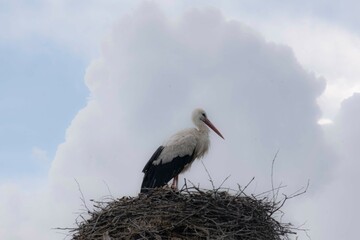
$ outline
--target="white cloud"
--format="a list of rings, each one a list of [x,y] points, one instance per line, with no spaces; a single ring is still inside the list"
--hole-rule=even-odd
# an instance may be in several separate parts
[[[360,152],[358,145],[360,141],[360,94],[355,94],[343,102],[333,124],[326,129],[328,135],[339,159],[333,171],[333,179],[320,191],[316,195],[311,196],[301,203],[294,209],[297,215],[309,220],[307,225],[312,226],[311,235],[313,239],[356,239],[358,234],[356,231],[358,224],[358,217],[360,213],[360,209],[358,202],[360,195],[356,188],[357,183],[360,182],[360,177],[358,173],[360,166],[358,159]]]
[[[51,232],[51,228],[57,225],[53,225],[60,222],[57,220],[54,224],[52,217],[52,213],[57,214],[56,202],[54,198],[50,203],[45,187],[34,184],[29,179],[24,183],[18,183],[2,182],[0,185],[1,200],[0,198],[0,239],[15,239],[13,240],[21,239],[50,239],[49,237],[55,235]]]
[[[360,93],[354,93],[351,97],[347,99],[342,102],[341,109],[335,120],[337,127],[336,135],[338,135],[336,138],[338,142],[337,143],[342,151],[342,155],[347,153],[351,156],[356,156],[360,153],[357,144],[360,139],[360,127],[359,123],[360,119]]]
[[[271,21],[263,22],[258,25],[269,39],[288,44],[293,48],[296,55],[300,62],[305,68],[315,72],[317,75],[326,77],[327,85],[324,93],[319,97],[318,101],[323,113],[323,117],[333,119],[340,107],[341,102],[356,92],[360,92],[360,84],[358,80],[360,75],[360,39],[359,34],[349,31],[333,24],[330,24],[314,17],[293,19],[289,21],[283,19],[272,19]]]

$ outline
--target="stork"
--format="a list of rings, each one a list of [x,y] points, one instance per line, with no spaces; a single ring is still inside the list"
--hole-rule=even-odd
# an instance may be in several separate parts
[[[209,127],[222,138],[225,139],[222,135],[210,121],[207,117],[206,112],[202,109],[195,109],[192,114],[192,120],[196,128],[185,129],[175,134],[171,137],[162,145],[157,149],[146,164],[142,172],[145,174],[143,180],[141,188],[141,192],[146,192],[148,189],[165,186],[173,178],[172,188],[177,190],[178,184],[178,175],[189,169],[189,168],[195,159],[203,157],[207,153],[210,144],[209,135]]]

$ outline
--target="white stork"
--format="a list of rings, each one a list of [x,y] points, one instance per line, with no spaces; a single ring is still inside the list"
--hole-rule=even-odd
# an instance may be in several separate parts
[[[222,138],[225,139],[222,135],[210,121],[207,116],[204,110],[200,109],[195,109],[192,114],[192,120],[196,127],[197,128],[192,128],[183,130],[170,137],[164,144],[157,149],[145,166],[143,170],[144,176],[141,188],[141,192],[145,192],[151,188],[161,187],[165,185],[173,178],[172,188],[177,189],[178,181],[178,175],[188,169],[192,163],[196,158],[200,158],[204,156],[208,150],[210,145],[209,136],[209,127]]]

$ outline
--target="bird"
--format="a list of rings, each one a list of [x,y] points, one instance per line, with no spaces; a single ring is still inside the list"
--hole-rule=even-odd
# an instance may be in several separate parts
[[[210,143],[209,136],[210,128],[219,136],[224,139],[223,135],[219,131],[211,122],[208,118],[206,113],[203,109],[197,108],[192,113],[192,121],[196,127],[182,130],[173,135],[159,147],[157,149],[153,154],[144,167],[142,171],[144,174],[140,192],[145,194],[149,189],[166,186],[170,180],[173,179],[172,187],[175,191],[178,187],[178,175],[188,170],[195,159],[202,158],[208,151]]]

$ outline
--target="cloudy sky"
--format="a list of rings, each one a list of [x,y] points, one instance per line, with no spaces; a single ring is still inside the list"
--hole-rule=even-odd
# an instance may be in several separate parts
[[[141,169],[153,152],[169,135],[182,128],[191,127],[190,112],[196,107],[204,108],[212,121],[225,136],[225,141],[211,134],[212,148],[203,161],[217,185],[230,175],[224,186],[236,189],[237,183],[243,186],[256,177],[248,189],[249,193],[258,193],[271,189],[271,165],[274,154],[279,150],[274,169],[274,184],[287,186],[282,193],[290,194],[311,182],[307,193],[288,202],[285,208],[285,220],[290,221],[296,226],[304,225],[312,239],[356,239],[360,208],[357,202],[359,196],[354,185],[360,180],[358,160],[360,135],[360,38],[358,9],[359,3],[347,0],[340,3],[319,1],[192,1],[116,1],[112,0],[98,1],[4,1],[0,1],[0,204],[0,239],[62,239],[66,236],[53,228],[74,226],[75,219],[84,208],[80,199],[79,185],[88,205],[90,199],[100,199],[106,196],[120,197],[125,195],[136,196],[142,179]],[[190,172],[180,176],[204,187],[210,187],[208,176],[201,162],[195,162]],[[306,234],[299,232],[300,239],[307,239]]]

